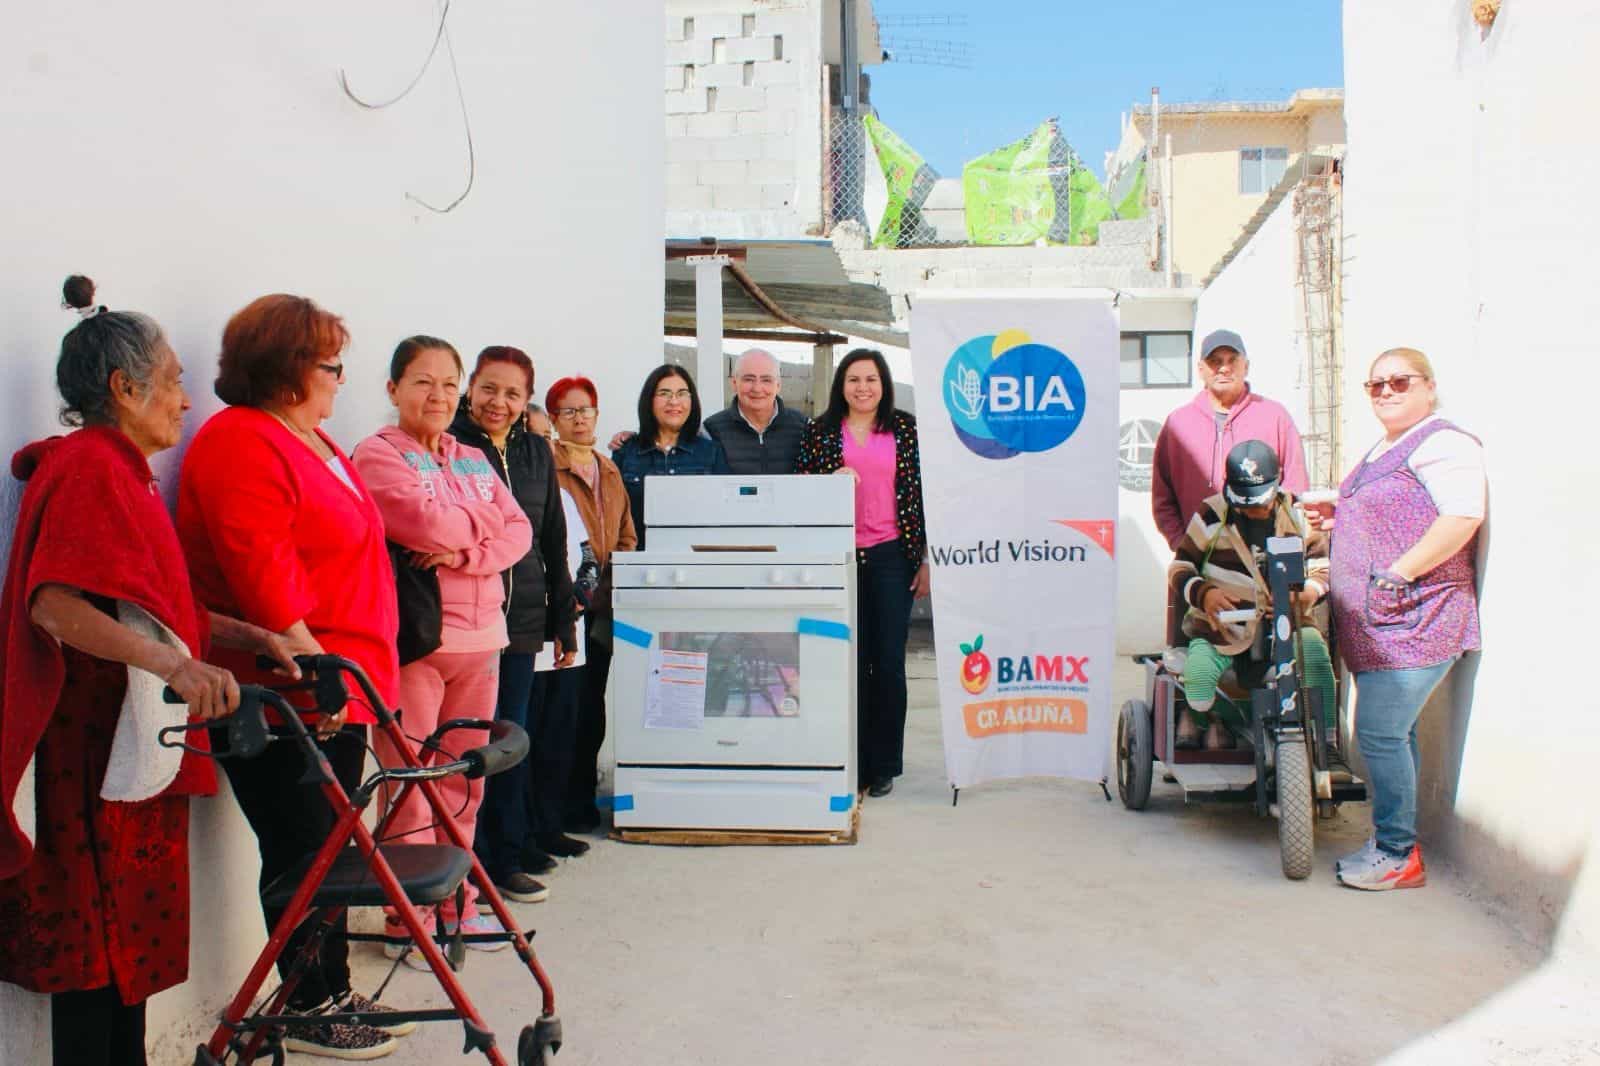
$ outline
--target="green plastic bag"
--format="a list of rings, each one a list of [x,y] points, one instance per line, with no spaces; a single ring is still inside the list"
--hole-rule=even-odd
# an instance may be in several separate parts
[[[873,242],[878,247],[904,247],[926,242],[931,235],[924,232],[921,209],[938,178],[936,173],[915,150],[874,115],[868,113],[862,121],[875,151],[886,182],[888,202]]]

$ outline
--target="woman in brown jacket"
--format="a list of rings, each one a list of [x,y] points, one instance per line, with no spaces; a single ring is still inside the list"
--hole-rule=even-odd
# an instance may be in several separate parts
[[[580,376],[560,379],[546,393],[546,408],[560,437],[555,449],[557,477],[562,490],[572,497],[588,535],[584,562],[575,578],[575,589],[585,610],[585,664],[580,670],[559,672],[576,691],[566,698],[576,698],[579,704],[576,749],[569,787],[565,830],[569,832],[590,832],[602,821],[596,803],[598,753],[605,734],[605,693],[611,657],[611,554],[635,549],[637,539],[627,494],[617,465],[594,449],[598,409],[597,390],[591,380]]]

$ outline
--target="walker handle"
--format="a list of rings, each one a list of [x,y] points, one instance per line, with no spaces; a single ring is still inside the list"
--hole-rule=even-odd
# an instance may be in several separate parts
[[[514,766],[526,759],[529,749],[529,739],[523,727],[507,721],[494,721],[489,726],[490,744],[463,752],[459,759],[469,764],[464,776],[470,780],[494,775]]]
[[[1257,616],[1257,611],[1252,608],[1221,611],[1215,616],[1218,621],[1231,624],[1243,624],[1253,621]]]
[[[167,747],[178,747],[195,754],[223,757],[254,758],[263,752],[272,739],[265,717],[262,692],[258,686],[240,685],[240,704],[232,714],[216,720],[189,722],[182,725],[165,727],[158,731],[158,743]],[[169,739],[191,731],[209,728],[214,725],[224,728],[228,741],[227,751],[211,751]],[[162,692],[163,701],[169,704],[183,704],[187,702],[168,685]]]

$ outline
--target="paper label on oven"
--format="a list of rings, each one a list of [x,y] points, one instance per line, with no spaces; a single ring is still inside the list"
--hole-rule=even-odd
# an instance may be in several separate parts
[[[703,726],[705,715],[708,654],[704,652],[674,650],[658,647],[652,650],[644,713],[644,727],[654,729],[700,730]]]

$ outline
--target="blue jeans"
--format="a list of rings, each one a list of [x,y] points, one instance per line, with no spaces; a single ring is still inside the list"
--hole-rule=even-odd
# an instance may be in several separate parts
[[[903,751],[907,704],[905,662],[910,613],[914,599],[910,586],[915,573],[899,540],[857,550],[858,764],[858,781],[864,786],[901,775],[903,768]]]
[[[1439,664],[1418,668],[1370,671],[1355,673],[1357,700],[1356,736],[1371,779],[1374,831],[1378,847],[1391,855],[1404,856],[1416,843],[1417,779],[1421,764],[1415,729],[1424,705],[1459,657],[1454,657]]]
[[[501,882],[521,869],[521,852],[529,833],[528,810],[525,798],[533,755],[531,748],[529,757],[510,769],[484,779],[484,797],[479,812],[474,849],[492,881]],[[534,655],[519,653],[503,653],[500,660],[496,719],[513,723],[528,731],[531,739],[530,716],[536,717]]]

